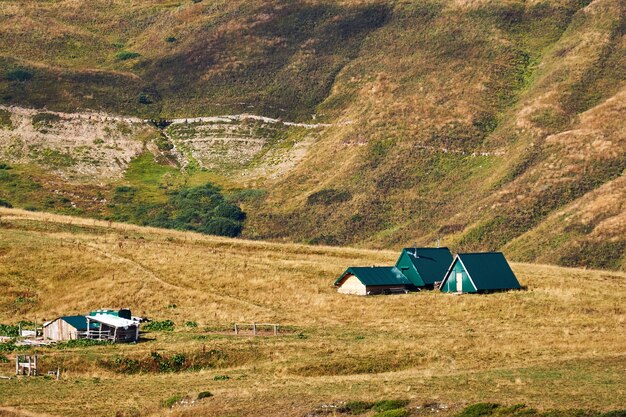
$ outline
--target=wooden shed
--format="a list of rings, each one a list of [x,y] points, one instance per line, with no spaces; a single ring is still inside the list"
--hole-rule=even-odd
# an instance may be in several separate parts
[[[43,328],[43,335],[45,339],[60,341],[77,339],[82,338],[84,333],[88,330],[88,325],[86,317],[78,315],[79,316],[64,316],[48,322],[44,323]]]
[[[406,292],[411,283],[401,272],[397,267],[372,267],[350,267],[337,279],[334,285],[338,288],[338,292],[344,294],[367,295],[401,292]]]
[[[443,280],[445,275],[453,260],[453,256],[448,248],[445,247],[441,248],[404,248],[395,265],[411,282],[416,288],[434,288],[434,284]]]
[[[522,288],[505,258],[501,252],[489,252],[487,253],[465,253],[457,255],[447,272],[440,286],[440,290],[444,292],[465,293],[481,293],[517,289]]]

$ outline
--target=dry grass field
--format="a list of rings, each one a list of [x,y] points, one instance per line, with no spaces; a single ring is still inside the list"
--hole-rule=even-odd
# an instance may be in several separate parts
[[[41,321],[98,308],[126,306],[155,320],[173,320],[175,331],[145,331],[143,342],[133,345],[39,348],[44,370],[60,368],[64,371],[59,382],[44,377],[0,380],[0,415],[121,415],[302,416],[325,404],[362,400],[406,399],[410,412],[418,416],[426,403],[446,404],[439,414],[448,415],[468,404],[489,401],[510,405],[524,403],[538,409],[577,409],[610,410],[625,406],[626,393],[626,310],[623,303],[626,292],[626,274],[526,264],[512,264],[525,291],[486,295],[455,296],[432,292],[362,298],[337,294],[330,284],[349,265],[389,264],[395,260],[396,252],[267,243],[207,236],[0,208],[0,323],[13,324],[20,320]],[[280,323],[284,331],[277,336],[234,336],[232,324],[254,322]],[[162,403],[176,395],[194,397],[201,391],[210,391],[214,396],[170,409]],[[185,363],[175,370],[153,368],[157,357],[174,364],[176,356]],[[0,375],[12,375],[11,362],[0,364]]]

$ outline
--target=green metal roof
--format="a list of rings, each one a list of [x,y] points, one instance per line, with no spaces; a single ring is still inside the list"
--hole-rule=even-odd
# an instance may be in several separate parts
[[[442,281],[445,276],[448,269],[453,262],[453,258],[450,250],[446,247],[440,248],[404,248],[396,264],[397,267],[403,256],[407,256],[413,265],[425,285],[432,285],[436,281]]]
[[[492,290],[519,289],[521,287],[516,277],[505,258],[502,252],[489,252],[485,253],[468,253],[458,254],[457,259],[461,262],[477,290]]]
[[[121,309],[117,310],[111,309],[100,309],[95,311],[91,311],[88,316],[94,316],[104,314],[110,315],[123,318],[131,320],[130,319],[132,318],[130,309]]]
[[[350,267],[337,279],[334,285],[336,286],[347,274],[351,274],[357,277],[361,283],[367,286],[401,285],[409,285],[411,283],[402,273],[398,268],[394,267]]]
[[[85,316],[64,316],[59,318],[72,326],[73,327],[80,331],[84,331],[87,330],[87,320]],[[97,327],[97,323],[91,323],[90,326],[92,328]]]

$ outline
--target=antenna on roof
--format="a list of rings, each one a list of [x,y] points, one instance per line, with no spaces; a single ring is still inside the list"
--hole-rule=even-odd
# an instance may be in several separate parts
[[[439,236],[437,239],[437,248],[440,248],[440,243],[441,239]]]
[[[413,256],[414,258],[418,258],[419,256],[417,254],[417,244],[415,241],[414,247],[414,251]]]

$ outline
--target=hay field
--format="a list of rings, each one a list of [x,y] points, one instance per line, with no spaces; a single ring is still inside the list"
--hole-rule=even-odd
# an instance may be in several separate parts
[[[20,320],[44,320],[103,307],[131,307],[134,313],[177,323],[173,332],[147,332],[143,343],[128,345],[38,349],[44,368],[65,370],[61,382],[42,378],[0,380],[0,414],[39,413],[50,415],[171,415],[302,416],[323,404],[360,400],[408,399],[411,410],[425,403],[447,404],[444,415],[473,402],[490,401],[506,404],[524,403],[539,409],[583,409],[608,410],[623,407],[626,396],[626,307],[626,274],[526,264],[511,265],[526,291],[479,296],[456,296],[431,292],[362,298],[337,294],[330,284],[349,265],[377,265],[395,262],[396,252],[269,243],[207,236],[0,208],[0,323],[15,323]],[[130,364],[148,362],[155,353],[167,359],[179,355],[211,363],[203,368],[171,372],[131,372]],[[230,330],[233,323],[276,322],[288,330],[277,337],[234,336]],[[213,397],[169,410],[162,402],[176,395],[191,396],[209,390]],[[12,364],[0,364],[0,375],[11,375]],[[184,326],[193,320],[198,327]]]

